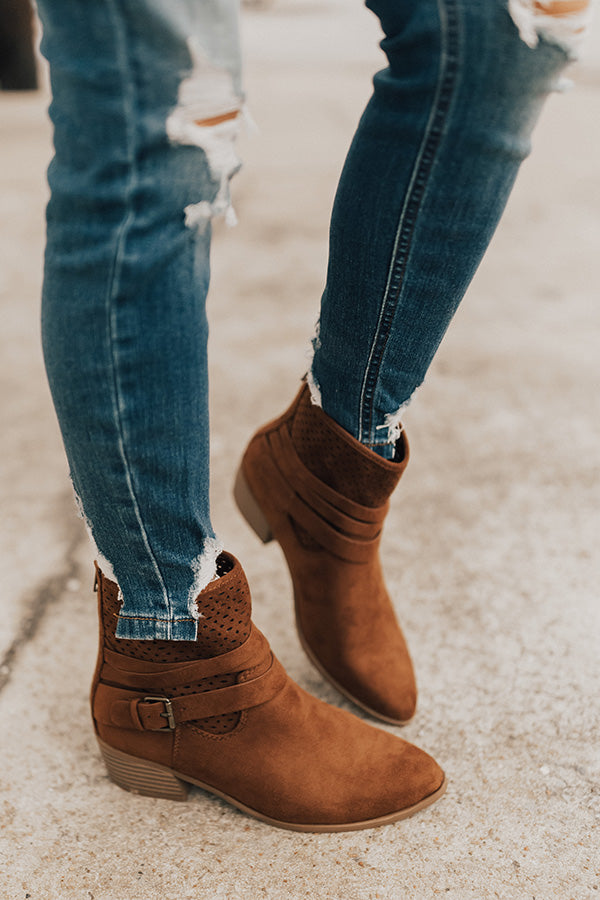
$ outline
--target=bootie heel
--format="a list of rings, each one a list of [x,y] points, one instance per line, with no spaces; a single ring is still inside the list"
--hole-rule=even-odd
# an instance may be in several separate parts
[[[165,799],[184,801],[188,798],[188,785],[179,779],[164,767],[145,759],[135,757],[111,747],[100,739],[97,739],[110,779],[121,788],[140,795]]]
[[[241,468],[240,468],[237,475],[234,487],[234,498],[241,513],[249,525],[254,531],[262,542],[266,544],[273,540],[273,533],[270,525],[253,495],[249,487]]]

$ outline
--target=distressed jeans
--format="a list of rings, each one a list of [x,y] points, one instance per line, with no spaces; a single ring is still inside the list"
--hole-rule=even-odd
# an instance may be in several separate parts
[[[222,213],[232,218],[228,181],[238,166],[233,143],[243,114],[236,0],[37,0],[43,24],[43,51],[50,62],[55,155],[49,169],[50,188],[42,315],[45,363],[76,493],[106,572],[117,579],[124,599],[116,633],[122,638],[192,640],[197,630],[195,596],[213,577],[221,546],[212,529],[209,505],[209,440],[206,302],[212,217]],[[530,134],[546,94],[555,86],[582,29],[586,3],[566,0],[570,15],[545,13],[528,0],[369,0],[368,5],[381,21],[388,66],[374,78],[374,92],[356,132],[339,185],[332,216],[329,265],[309,381],[314,401],[354,436],[384,456],[392,455],[401,412],[419,385],[496,227],[520,164],[529,151]]]

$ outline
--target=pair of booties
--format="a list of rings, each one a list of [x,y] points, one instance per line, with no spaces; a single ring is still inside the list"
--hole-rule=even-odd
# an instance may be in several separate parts
[[[92,712],[99,744],[111,778],[122,787],[149,796],[186,800],[189,785],[198,785],[269,824],[301,831],[346,831],[390,823],[410,815],[438,800],[445,788],[444,773],[428,753],[306,693],[290,679],[251,620],[250,591],[238,560],[225,552],[218,559],[218,577],[196,598],[201,614],[196,642],[128,641],[114,637],[120,600],[117,585],[97,570],[100,622],[100,648],[92,689]],[[307,654],[317,668],[337,689],[370,714],[388,723],[403,724],[415,714],[416,688],[411,661],[382,577],[378,546],[389,499],[408,461],[408,444],[401,434],[393,461],[385,460],[359,443],[312,403],[305,385],[288,411],[255,434],[246,451],[236,480],[235,497],[241,512],[263,541],[279,541],[291,572],[299,637]]]

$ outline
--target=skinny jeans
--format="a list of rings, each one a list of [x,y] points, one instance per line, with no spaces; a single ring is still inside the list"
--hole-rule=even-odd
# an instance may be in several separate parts
[[[232,218],[228,182],[239,166],[233,143],[243,115],[237,0],[37,0],[43,26],[42,50],[50,63],[55,154],[50,166],[42,329],[45,364],[76,494],[105,569],[119,582],[123,600],[116,633],[121,638],[194,640],[197,628],[196,594],[213,578],[220,545],[211,526],[209,502],[209,432],[206,299],[210,273],[211,220],[221,212]],[[380,19],[387,66],[375,75],[373,94],[360,121],[340,179],[331,219],[329,263],[309,378],[313,399],[354,437],[385,457],[392,457],[401,412],[420,383],[495,230],[520,165],[529,152],[531,132],[546,95],[555,87],[571,48],[530,18],[517,19],[503,0],[368,0],[367,5]]]

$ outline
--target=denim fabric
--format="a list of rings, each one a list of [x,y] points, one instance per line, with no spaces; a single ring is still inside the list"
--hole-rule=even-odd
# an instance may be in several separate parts
[[[44,27],[43,51],[51,64],[55,157],[48,172],[51,191],[43,300],[43,344],[48,375],[76,491],[100,553],[109,562],[124,597],[116,635],[126,638],[194,639],[196,632],[194,597],[214,574],[218,546],[210,521],[205,297],[209,281],[210,216],[227,209],[226,181],[237,166],[226,121],[221,140],[194,123],[236,114],[242,106],[236,0],[37,0]],[[319,387],[324,409],[360,440],[389,455],[394,437],[395,414],[420,382],[496,226],[519,165],[529,150],[529,135],[543,99],[566,60],[566,52],[543,39],[534,49],[523,42],[502,0],[371,0],[370,7],[381,19],[389,67],[375,77],[375,92],[357,131],[339,187],[331,225],[331,256],[312,374]]]
[[[232,0],[208,3],[150,0],[50,0],[39,4],[43,23],[43,51],[51,63],[55,156],[49,170],[50,188],[42,322],[46,367],[68,457],[73,483],[99,551],[109,561],[125,598],[117,633],[120,637],[194,639],[196,631],[194,596],[214,574],[215,546],[209,511],[209,454],[205,299],[209,282],[210,222],[190,229],[184,210],[197,203],[213,203],[220,189],[203,150],[193,145],[175,143],[167,137],[167,120],[178,104],[180,84],[194,69],[188,41],[190,36],[231,83],[233,95],[240,93],[236,3]]]
[[[556,43],[540,41],[534,49],[523,43],[504,3],[493,0],[424,0],[399,3],[388,0],[369,0],[368,5],[380,18],[386,36],[381,44],[390,65],[374,77],[374,92],[359,125],[340,180],[331,220],[329,265],[312,370],[324,410],[363,443],[392,458],[400,410],[422,382],[436,350],[494,232],[521,163],[530,150],[530,135],[543,101],[568,58]]]

